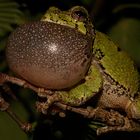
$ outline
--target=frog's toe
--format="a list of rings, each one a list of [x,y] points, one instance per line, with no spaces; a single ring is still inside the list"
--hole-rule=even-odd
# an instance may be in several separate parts
[[[43,102],[36,102],[37,111],[40,112],[44,113],[42,114],[47,114],[48,109],[53,105],[51,104],[55,104],[54,103],[59,101],[60,99],[58,94],[54,94],[52,95],[47,97],[47,101]]]
[[[112,126],[123,126],[125,123],[124,116],[123,116],[119,113],[113,110],[110,110],[110,115],[108,116],[109,118],[108,124]]]
[[[47,112],[49,108],[48,104],[45,102],[36,102],[36,107],[38,112],[40,112],[44,114],[47,114]]]
[[[127,117],[125,118],[124,119],[125,122],[123,126],[107,126],[96,129],[98,130],[96,131],[97,135],[100,135],[111,132],[115,132],[119,131],[124,132],[140,132],[140,124],[139,123],[134,121],[130,119],[130,121]]]

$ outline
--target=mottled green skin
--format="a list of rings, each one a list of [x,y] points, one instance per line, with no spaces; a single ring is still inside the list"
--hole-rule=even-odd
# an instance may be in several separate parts
[[[105,108],[119,109],[124,110],[129,118],[140,119],[140,107],[139,98],[140,100],[139,93],[139,75],[137,70],[134,65],[134,63],[131,59],[125,52],[121,51],[119,47],[111,41],[111,39],[106,35],[97,31],[95,31],[96,36],[93,36],[95,39],[93,47],[93,55],[92,62],[87,75],[84,80],[80,83],[74,86],[70,89],[66,91],[56,91],[59,93],[58,96],[63,103],[68,105],[77,106],[81,105],[85,103],[92,98],[94,103],[94,95],[98,95],[96,99],[98,99],[97,104],[98,107]],[[76,28],[85,35],[88,34],[89,36],[94,34],[92,28],[91,32],[87,31],[85,22],[89,24],[89,20],[81,22],[71,18],[70,19],[73,9],[84,10],[78,6],[70,9],[69,11],[61,12],[58,8],[52,7],[48,10],[41,20],[45,22],[53,22],[64,26],[68,26],[71,28]],[[94,26],[89,25],[92,27]]]
[[[58,33],[58,37],[60,34],[57,32],[61,32],[63,35],[63,29],[72,30],[73,35],[77,31],[84,36],[84,37],[80,38],[89,37],[91,41],[90,46],[88,46],[88,42],[86,45],[90,50],[92,47],[91,43],[94,41],[93,48],[93,52],[91,51],[90,56],[91,60],[90,67],[86,73],[85,79],[82,79],[79,83],[79,81],[74,85],[66,90],[64,88],[57,86],[57,88],[53,88],[55,83],[59,82],[63,79],[56,80],[52,83],[52,87],[53,91],[57,90],[56,91],[58,98],[62,103],[73,106],[79,106],[85,103],[90,99],[96,99],[97,107],[115,109],[120,109],[126,112],[126,113],[129,118],[140,119],[140,107],[139,84],[139,75],[137,70],[134,66],[133,62],[127,54],[119,49],[119,47],[112,42],[109,37],[104,34],[94,30],[94,27],[91,22],[88,15],[87,11],[82,7],[76,6],[67,11],[60,11],[58,8],[52,7],[47,11],[38,24],[35,23],[36,26],[47,23],[46,26],[47,28],[50,23],[57,27],[57,30],[53,30],[53,27],[49,29]],[[42,64],[38,63],[37,66],[41,64],[41,67],[37,73],[35,73],[35,76],[30,76],[38,79],[33,81],[38,82],[36,85],[39,86],[41,79],[45,80],[48,78],[44,78],[44,73],[42,77],[36,76],[41,73],[42,68]],[[72,14],[76,11],[79,15],[80,10],[86,14],[86,18],[81,18],[80,16],[76,17]],[[68,70],[73,68],[75,66],[80,72],[83,68],[79,70],[79,62],[82,67],[81,61],[79,61],[78,65],[72,65]],[[27,81],[29,81],[29,76],[32,74],[30,68],[27,74]],[[55,70],[56,75],[54,76],[55,80],[59,73],[57,70]],[[41,54],[46,53],[44,50],[40,49],[41,50]],[[61,60],[65,61],[69,54]],[[47,62],[44,67],[46,72],[46,66],[49,61],[44,61]],[[9,51],[7,56],[9,57],[9,55],[13,49]],[[71,76],[75,77],[75,72],[73,72]],[[25,72],[27,72],[27,67],[26,65]],[[44,33],[42,27],[41,33]],[[44,86],[40,85],[47,89],[46,85]],[[14,52],[10,55],[13,57]],[[53,62],[51,67],[54,68]],[[63,55],[61,53],[56,56]],[[69,37],[72,37],[72,34],[70,34]],[[44,59],[38,58],[42,61]],[[50,41],[49,38],[47,37],[48,41]],[[9,58],[10,63],[11,63],[11,59]],[[18,58],[14,63],[15,62],[17,63]],[[61,68],[61,74],[63,72]],[[36,61],[34,59],[32,62]],[[66,41],[66,38],[63,39]],[[24,62],[24,59],[21,60]],[[96,95],[96,98],[93,97]],[[60,42],[62,41],[60,38]],[[81,44],[81,40],[79,41]],[[51,70],[52,74],[54,74]],[[52,38],[53,36],[49,37]],[[26,44],[23,45],[27,46]],[[34,84],[33,82],[30,83]],[[23,73],[20,74],[23,75]],[[44,83],[46,84],[46,81]]]
[[[76,19],[72,17],[72,13],[78,10],[79,12],[79,10],[84,12],[87,17],[88,17],[88,13],[85,8],[79,6],[75,6],[73,7],[67,11],[62,11],[59,9],[55,7],[50,7],[43,16],[41,20],[42,21],[47,22],[51,22],[61,25],[67,26],[71,28],[75,28],[76,30],[76,28],[82,33],[86,35],[89,31],[93,32],[92,29],[93,31],[93,26],[91,22],[88,18],[85,21],[75,20]],[[89,23],[91,27],[89,30],[89,27],[87,29],[87,25],[89,26]]]
[[[100,32],[96,31],[96,37],[93,48],[93,59],[98,63],[100,71],[102,74],[103,80],[103,84],[100,99],[99,97],[98,105],[104,108],[108,108],[119,109],[124,110],[129,118],[140,119],[140,115],[139,94],[139,78],[140,80],[139,74],[134,64],[134,63],[128,55],[123,51],[121,51],[117,45],[113,43],[110,38],[106,35]]]
[[[69,105],[78,106],[82,104],[83,104],[97,93],[100,91],[102,84],[103,81],[102,76],[98,68],[95,64],[92,64],[89,70],[88,74],[85,78],[85,81],[82,83],[77,85],[70,90],[68,91],[61,91],[59,94],[62,101],[63,102]]]
[[[120,50],[117,45],[113,43],[108,36],[100,32],[96,31],[96,36],[95,41],[93,47],[93,58],[92,63],[86,78],[85,82],[79,85],[67,92],[62,92],[60,93],[62,102],[66,103],[65,104],[77,106],[83,104],[90,99],[93,98],[93,103],[94,101],[94,96],[98,93],[99,97],[97,102],[97,106],[103,108],[108,108],[124,110],[127,114],[129,118],[140,119],[140,107],[139,98],[140,100],[138,88],[139,90],[139,74],[137,70],[134,65],[134,63],[131,59],[125,52],[121,51]]]
[[[110,38],[106,35],[97,31],[96,32],[96,39],[93,48],[93,55],[102,66],[104,68],[104,72],[105,72],[113,78],[111,79],[113,79],[121,85],[128,91],[130,96],[133,97],[136,92],[137,92],[139,85],[139,75],[137,70],[134,66],[134,63],[128,55],[124,51],[120,51],[120,48],[110,40]],[[98,52],[100,50],[99,54],[98,56]],[[101,55],[103,56],[100,56]]]

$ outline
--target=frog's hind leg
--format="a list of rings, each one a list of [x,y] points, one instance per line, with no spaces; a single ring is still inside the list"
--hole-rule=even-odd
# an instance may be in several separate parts
[[[118,112],[113,110],[109,110],[109,111],[99,107],[95,108],[88,107],[86,108],[74,107],[62,104],[63,103],[58,102],[53,105],[55,105],[61,109],[63,110],[67,110],[80,114],[86,118],[92,119],[94,122],[99,121],[105,125],[105,126],[97,128],[97,135],[99,135],[110,132],[118,132],[116,131],[125,132],[140,132],[140,125],[139,123],[132,120],[122,115]]]
[[[104,133],[113,132],[118,132],[116,131],[123,132],[140,132],[140,124],[139,123],[129,119],[126,117],[124,117],[124,123],[125,121],[124,125],[112,126],[108,126],[102,127],[97,129],[97,135],[106,134]]]
[[[59,103],[55,103],[56,106],[64,110],[67,110],[80,114],[86,118],[92,119],[97,121],[101,121],[101,122],[106,124],[109,125],[113,126],[118,125],[116,126],[120,125],[123,125],[124,123],[124,117],[119,113],[113,110],[108,111],[99,107],[95,108],[89,107],[85,108],[79,107],[74,107],[66,105],[63,104],[58,102]]]

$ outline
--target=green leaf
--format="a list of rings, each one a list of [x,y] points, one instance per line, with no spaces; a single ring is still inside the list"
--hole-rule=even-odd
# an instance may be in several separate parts
[[[0,29],[2,29],[6,31],[4,32],[8,31],[12,31],[13,29],[9,23],[5,23],[1,22],[1,19],[0,21]]]
[[[15,25],[18,25],[24,23],[25,20],[24,15],[22,12],[22,11],[19,10],[19,6],[20,7],[18,3],[10,1],[11,0],[6,0],[8,1],[0,1],[0,32],[1,30],[0,34],[0,38],[1,37],[5,36],[6,33],[13,31],[13,27],[11,26]]]
[[[140,67],[140,20],[136,18],[127,17],[125,18],[126,17],[122,18],[111,27],[108,33],[115,42],[120,45],[120,46],[123,50],[127,51],[129,55],[133,58]]]
[[[11,7],[15,8],[14,7],[16,8],[19,7],[19,4],[15,2],[8,1],[4,0],[3,1],[1,0],[0,3],[0,8]]]

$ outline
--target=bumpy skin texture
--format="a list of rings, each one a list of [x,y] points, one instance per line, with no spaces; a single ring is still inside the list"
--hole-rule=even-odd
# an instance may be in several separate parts
[[[7,60],[10,68],[17,74],[26,80],[35,85],[39,87],[43,87],[47,89],[61,89],[68,88],[78,83],[82,78],[83,80],[89,68],[91,62],[92,54],[92,47],[94,39],[94,35],[87,32],[91,32],[91,27],[93,27],[91,23],[86,23],[87,28],[83,26],[83,22],[78,22],[73,23],[75,20],[72,21],[73,27],[69,27],[70,23],[62,20],[60,23],[65,22],[65,25],[62,25],[53,19],[53,22],[44,21],[32,22],[21,26],[14,31],[9,38],[7,45],[6,52]],[[72,17],[68,14],[68,18],[72,20]],[[67,15],[62,13],[61,17],[55,16],[62,19],[62,15]],[[51,16],[49,10],[47,13]],[[84,32],[78,30],[80,29]],[[82,30],[81,28],[82,24]]]
[[[135,67],[133,62],[127,54],[119,49],[110,39],[109,37],[104,34],[100,32],[96,31],[96,36],[93,48],[93,55],[92,64],[91,66],[85,82],[66,93],[61,92],[61,97],[63,102],[66,104],[77,106],[82,104],[93,97],[93,103],[94,101],[94,97],[96,94],[97,103],[97,107],[108,109],[122,110],[128,114],[126,115],[130,118],[136,119],[140,119],[140,109],[139,98],[140,100],[139,91],[139,74],[136,68]]]
[[[136,92],[137,92],[139,84],[139,75],[137,70],[134,65],[134,63],[129,56],[125,52],[120,50],[120,48],[113,43],[108,36],[104,34],[97,31],[96,32],[96,37],[95,42],[93,48],[93,55],[96,60],[100,65],[104,72],[105,73],[117,82],[116,84],[119,84],[121,87],[123,89],[131,96],[133,97]],[[119,94],[121,94],[120,92]]]
[[[129,56],[118,48],[106,35],[97,31],[94,45],[92,46],[94,39],[94,29],[89,19],[81,19],[79,9],[85,12],[84,8],[75,7],[66,12],[62,12],[58,9],[53,7],[45,14],[41,21],[28,24],[18,28],[10,37],[7,48],[7,56],[10,68],[15,72],[33,84],[37,85],[39,87],[43,87],[53,89],[55,97],[57,97],[57,101],[60,101],[65,104],[73,106],[79,106],[85,103],[93,97],[93,102],[95,101],[93,96],[96,96],[97,101],[96,102],[97,107],[108,109],[122,110],[127,113],[127,118],[140,119],[140,106],[139,99],[140,101],[139,86],[139,76],[138,72]],[[75,9],[78,14],[78,21],[72,18],[72,14]],[[55,103],[55,100],[47,98],[46,106],[53,100]],[[70,87],[69,90],[58,90],[66,87]]]
[[[98,102],[98,106],[100,106],[104,108],[108,108],[119,109],[124,110],[127,114],[129,118],[131,118],[140,119],[140,110],[139,105],[137,100],[139,97],[139,74],[137,70],[134,65],[134,63],[126,53],[122,51],[111,41],[109,37],[104,34],[100,32],[96,31],[96,37],[93,49],[93,54],[94,58],[93,58],[97,63],[99,67],[99,69],[102,74],[103,80],[103,89],[102,87],[101,95]]]
[[[85,81],[84,82],[80,84],[75,87],[74,87],[68,91],[60,91],[58,95],[62,102],[66,104],[74,106],[78,106],[83,104],[90,99],[95,95],[100,92],[101,88],[102,88],[103,80],[102,75],[99,70],[97,66],[93,61],[92,64],[88,72],[88,74],[85,78]]]

